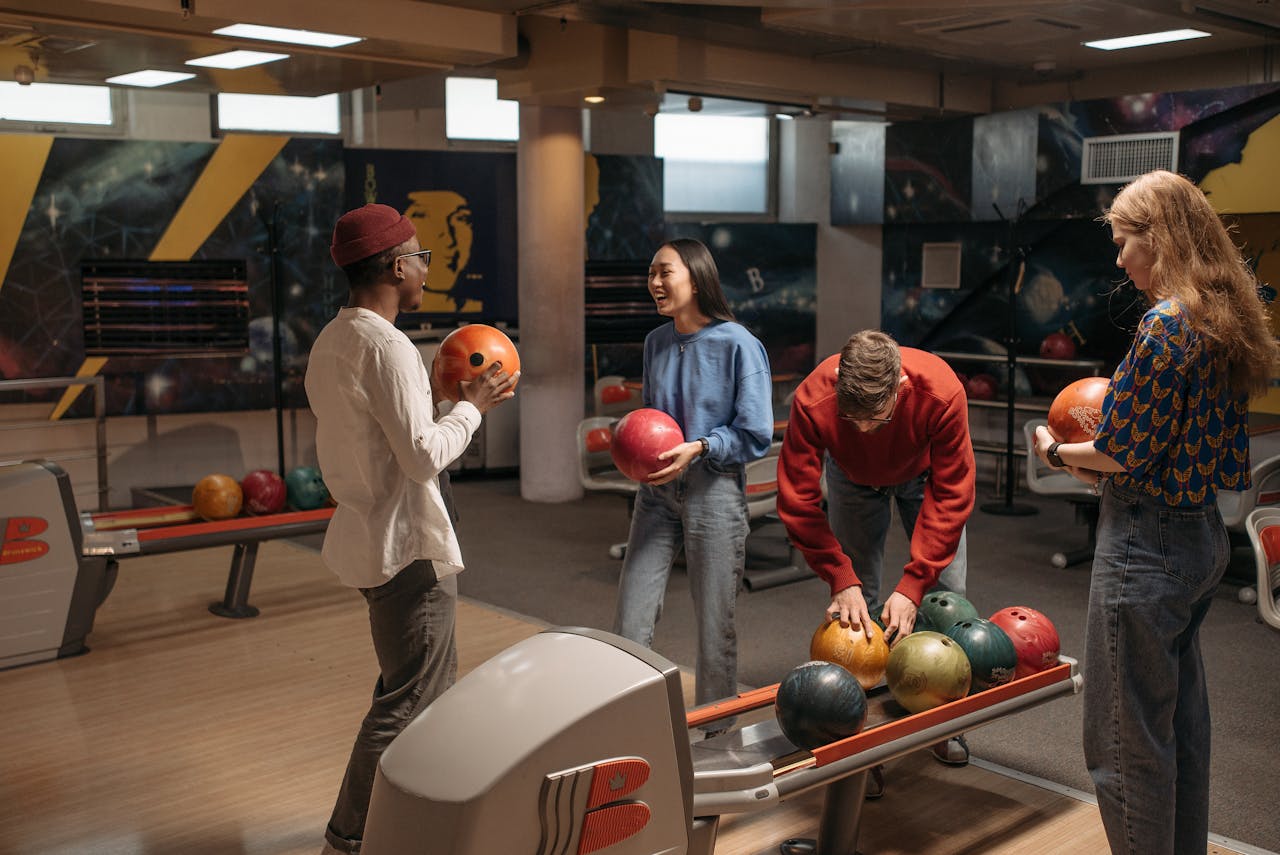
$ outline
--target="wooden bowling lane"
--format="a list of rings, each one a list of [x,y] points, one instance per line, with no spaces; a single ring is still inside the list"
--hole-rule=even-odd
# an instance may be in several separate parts
[[[263,543],[254,598],[263,615],[254,621],[226,621],[207,613],[207,591],[225,576],[225,548],[133,558],[98,614],[87,655],[0,671],[0,820],[5,828],[0,852],[67,855],[315,855],[359,719],[367,703],[374,666],[363,602],[357,593],[339,585],[314,553],[282,540]],[[1104,851],[1100,822],[1093,806],[975,766],[953,770],[919,753],[890,764],[886,797],[865,807],[860,848],[866,855]],[[818,792],[761,813],[724,817],[715,855],[777,853],[777,843],[792,836],[814,836],[822,808]],[[459,658],[462,673],[544,627],[537,623],[465,600],[459,610]]]

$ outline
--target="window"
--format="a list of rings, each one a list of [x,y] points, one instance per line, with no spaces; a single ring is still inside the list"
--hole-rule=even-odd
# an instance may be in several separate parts
[[[669,212],[765,214],[769,209],[769,154],[770,126],[769,117],[659,113],[655,118],[655,155],[664,159],[664,207]]]
[[[218,93],[216,104],[216,125],[219,130],[236,130],[326,134],[339,134],[340,128],[339,99],[337,93],[311,97]]]
[[[15,82],[0,82],[0,120],[22,122],[110,126],[114,124],[111,90],[105,86],[49,84],[36,83],[21,85]]]
[[[497,80],[476,78],[447,77],[445,87],[446,135],[449,139],[491,140],[514,141],[519,140],[519,117],[518,102],[497,99]]]

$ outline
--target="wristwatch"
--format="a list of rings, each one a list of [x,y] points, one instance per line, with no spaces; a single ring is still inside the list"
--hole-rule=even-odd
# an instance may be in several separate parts
[[[701,445],[702,449],[698,456],[705,456],[709,451],[709,441],[704,437],[699,439],[698,441]]]
[[[1055,440],[1048,448],[1046,452],[1047,457],[1051,466],[1055,468],[1064,468],[1066,465],[1060,456],[1058,450],[1063,443]]]

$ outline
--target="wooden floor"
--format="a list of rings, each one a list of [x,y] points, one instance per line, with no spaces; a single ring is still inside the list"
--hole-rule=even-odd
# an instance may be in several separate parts
[[[374,663],[360,595],[337,584],[314,553],[281,541],[261,547],[251,602],[263,611],[258,619],[235,621],[214,617],[205,606],[221,596],[231,555],[230,547],[123,561],[116,588],[98,614],[89,654],[0,672],[0,855],[298,855],[319,853],[323,830],[354,734],[371,692]],[[919,754],[890,765],[886,798],[867,805],[859,849],[867,855],[987,853],[1094,853],[1107,851],[1097,812],[1091,805],[981,768],[948,769]],[[816,833],[821,795],[811,795],[758,814],[726,817],[721,826],[716,855],[776,852],[778,841]],[[464,600],[458,618],[460,668],[463,673],[543,627],[526,620]]]

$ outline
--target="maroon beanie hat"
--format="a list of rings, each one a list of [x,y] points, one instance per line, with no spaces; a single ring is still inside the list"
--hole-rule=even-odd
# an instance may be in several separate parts
[[[337,221],[332,238],[331,255],[337,266],[343,267],[370,257],[388,249],[396,247],[415,236],[416,230],[411,222],[392,207],[382,204],[367,204],[362,207],[348,212]]]

